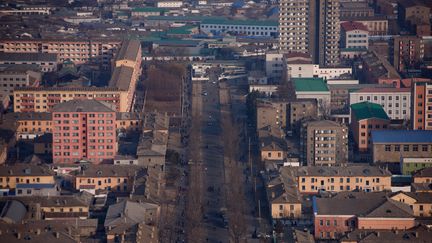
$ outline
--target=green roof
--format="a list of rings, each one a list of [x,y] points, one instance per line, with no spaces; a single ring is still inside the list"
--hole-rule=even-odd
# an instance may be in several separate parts
[[[390,120],[388,116],[381,105],[380,104],[372,103],[367,101],[365,102],[357,103],[351,105],[351,110],[355,116],[356,120],[361,120],[373,118],[388,120]]]
[[[204,19],[201,24],[207,24],[226,25],[238,25],[257,26],[264,26],[277,27],[278,25],[278,21],[268,20],[239,20],[221,19]]]
[[[167,30],[167,34],[176,35],[184,35],[191,34],[193,28],[197,28],[194,26],[186,25],[184,26],[175,28],[171,28]]]
[[[329,90],[323,78],[293,78],[294,86],[295,84],[295,89],[296,91],[305,92],[322,92],[329,91]]]
[[[136,8],[132,9],[132,12],[165,12],[166,10],[162,8],[148,7],[143,7],[139,8]]]

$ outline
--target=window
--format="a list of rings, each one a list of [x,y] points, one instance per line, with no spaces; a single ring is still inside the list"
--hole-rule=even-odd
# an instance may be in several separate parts
[[[337,220],[334,220],[334,226],[337,226]]]
[[[428,150],[428,145],[422,145],[422,150],[423,152],[427,152]]]
[[[391,146],[389,145],[385,145],[385,151],[387,152],[391,151]]]
[[[279,210],[283,210],[283,205],[279,205]]]
[[[419,205],[419,210],[422,211],[423,211],[424,207],[423,209],[423,205]]]
[[[409,145],[404,145],[403,148],[404,152],[408,152],[409,150]]]
[[[413,145],[412,151],[413,150],[415,152],[419,151],[418,150],[418,145]]]
[[[400,151],[400,145],[395,145],[394,150],[398,152]]]

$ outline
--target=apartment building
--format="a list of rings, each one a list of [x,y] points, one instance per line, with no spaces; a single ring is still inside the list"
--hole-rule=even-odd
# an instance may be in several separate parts
[[[432,193],[426,192],[402,192],[402,191],[396,193],[390,197],[390,198],[394,200],[405,204],[409,206],[413,211],[413,215],[417,217],[431,217],[432,215]]]
[[[369,45],[368,39],[369,35],[367,27],[361,23],[357,22],[345,22],[341,24],[341,47],[349,49],[350,48],[367,50]]]
[[[41,72],[52,72],[57,71],[58,58],[57,54],[53,53],[42,53],[20,52],[7,52],[3,53],[0,51],[0,64],[5,65],[35,65],[40,68]],[[1,51],[1,43],[0,45],[0,49]]]
[[[14,89],[14,112],[48,112],[52,111],[54,106],[64,102],[73,100],[92,99],[113,104],[117,112],[128,112],[128,105],[133,101],[128,101],[128,90],[119,90],[114,87],[18,87]]]
[[[409,206],[389,198],[386,192],[367,193],[363,192],[348,192],[344,193],[340,193],[333,197],[327,198],[314,198],[313,202],[314,216],[314,234],[316,240],[331,240],[338,239],[345,234],[357,229],[378,230],[403,230],[410,229],[416,226],[415,218],[412,210]]]
[[[359,103],[365,101],[380,104],[383,108],[387,115],[392,119],[399,119],[410,120],[411,116],[411,92],[410,88],[393,88],[389,87],[387,88],[365,88],[354,91],[350,93],[350,105]]]
[[[332,0],[316,1],[304,0],[300,1],[296,0],[284,0],[280,2],[279,25],[279,46],[281,51],[286,52],[291,52],[310,53],[314,63],[318,63],[323,66],[334,66],[339,64],[339,34],[340,30],[339,15],[339,0]]]
[[[315,99],[300,99],[298,100],[294,100],[289,103],[287,110],[287,125],[288,131],[295,132],[299,132],[301,124],[306,120],[312,119],[316,119],[318,116],[318,101]]]
[[[400,163],[400,157],[429,157],[432,153],[432,131],[428,130],[387,130],[385,131],[372,131],[372,141],[373,162],[375,163],[379,162],[396,163]]]
[[[336,122],[328,120],[322,120],[320,121],[312,121],[303,123],[302,130],[300,134],[300,156],[303,164],[310,165],[334,165],[347,163],[348,159],[348,129],[346,126]]]
[[[51,113],[45,112],[23,112],[21,113],[11,113],[10,117],[13,116],[16,123],[16,139],[33,139],[46,133],[52,132],[52,117]]]
[[[136,85],[142,71],[141,64],[142,60],[142,56],[141,43],[136,40],[128,40],[123,42],[121,48],[116,56],[112,76],[109,82],[109,86],[117,89],[121,91],[126,91],[126,111],[131,111],[133,107],[134,102]]]
[[[371,132],[374,130],[383,130],[387,129],[390,123],[390,119],[384,110],[381,105],[366,101],[351,105],[351,121],[350,128],[353,134],[353,138],[356,144],[356,149],[360,152],[365,152],[369,151],[372,147],[371,138]]]
[[[412,84],[412,91],[411,112],[412,129],[417,130],[432,130],[432,81],[417,81]]]
[[[55,184],[54,173],[47,167],[42,165],[22,164],[17,164],[13,165],[8,165],[0,166],[0,188],[16,189],[17,185],[22,184]]]
[[[13,94],[14,88],[19,87],[35,86],[39,86],[39,85],[42,80],[42,73],[38,69],[37,65],[5,65],[0,67],[0,93],[6,93],[12,96]]]
[[[112,160],[117,152],[116,129],[115,121],[116,117],[115,111],[107,106],[107,105],[95,100],[74,100],[58,104],[54,107],[52,115],[53,135],[53,163],[73,163],[82,159],[90,161],[97,164],[106,161]]]
[[[156,7],[159,8],[179,8],[183,6],[183,1],[164,0],[162,1],[157,1],[156,3]]]
[[[132,165],[114,165],[102,164],[100,165],[91,165],[84,168],[80,171],[76,171],[73,175],[74,177],[74,188],[81,191],[84,190],[104,190],[116,192],[130,192],[133,186],[133,182],[136,175],[144,173],[143,171],[143,167]]]
[[[350,165],[348,166],[336,166],[332,167],[324,166],[307,166],[295,168],[293,167],[287,167],[282,169],[289,171],[294,171],[295,180],[298,186],[299,193],[315,194],[321,191],[340,192],[357,190],[369,192],[376,191],[383,191],[391,189],[391,173],[387,170],[375,166],[365,165]]]
[[[101,39],[78,39],[74,40],[69,38],[67,39],[6,39],[0,40],[0,52],[11,53],[36,53],[45,54],[47,53],[56,54],[58,63],[69,60],[76,64],[93,63],[99,64],[104,68],[109,69],[111,65],[111,60],[121,44],[121,41],[117,40]]]
[[[223,32],[232,33],[236,35],[259,36],[273,37],[277,37],[278,31],[278,22],[274,21],[266,20],[238,20],[216,19],[204,19],[200,24],[200,30],[206,33]]]
[[[417,36],[396,36],[394,38],[393,47],[392,58],[391,58],[393,66],[400,72],[406,72],[407,69],[419,68],[421,63],[423,60],[425,54],[425,50],[424,43],[422,38]]]
[[[414,31],[416,26],[424,24],[428,25],[429,27],[428,33],[425,34],[430,36],[430,21],[429,23],[430,15],[430,4],[428,8],[428,6],[420,1],[400,0],[397,5],[398,21],[400,26],[405,27],[418,35],[421,34]]]
[[[288,102],[283,100],[263,99],[257,99],[257,130],[270,126],[272,132],[275,136],[280,137],[284,136],[287,123],[287,110]]]
[[[131,10],[131,16],[134,18],[146,17],[153,16],[159,16],[163,14],[166,10],[162,8],[146,7],[144,8],[140,7],[136,7]]]

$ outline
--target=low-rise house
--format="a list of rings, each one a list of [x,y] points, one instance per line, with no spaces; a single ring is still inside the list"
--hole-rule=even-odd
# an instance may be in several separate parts
[[[432,215],[432,193],[428,192],[402,192],[402,191],[396,193],[389,198],[406,204],[409,205],[412,210],[413,210],[414,216],[419,217],[431,217]]]
[[[426,168],[424,168],[420,170],[413,174],[413,182],[416,183],[432,183],[432,168],[430,167]]]
[[[81,171],[76,171],[74,174],[75,179],[74,182],[74,188],[77,190],[104,190],[116,192],[131,192],[133,185],[135,176],[143,170],[143,168],[138,166],[132,165],[120,165],[103,164],[99,165],[88,165],[83,167]]]
[[[331,98],[330,92],[323,78],[292,78],[295,88],[295,94],[297,99],[316,99],[318,106],[318,114],[323,115],[330,113],[330,96]]]
[[[404,230],[412,228],[416,225],[412,209],[407,205],[401,202],[389,198],[385,192],[372,193],[356,192],[344,192],[330,198],[314,198],[313,202],[314,216],[315,238],[322,240],[338,239],[343,235],[356,229],[381,230]]]
[[[298,187],[299,193],[317,193],[321,191],[340,192],[357,190],[358,191],[373,192],[391,190],[391,172],[376,166],[364,165],[351,165],[349,166],[332,167],[318,166],[306,166],[294,168],[295,167],[285,167],[281,169],[281,173],[292,173],[295,177]]]
[[[28,52],[26,53],[0,53],[0,64],[14,65],[17,64],[22,65],[22,64],[26,65],[30,64],[31,65],[36,65],[44,72],[52,72],[57,71],[57,65],[58,59],[57,54],[53,53],[34,53]]]
[[[0,87],[0,92],[4,92],[10,95],[13,95],[14,88],[17,87],[38,86],[42,80],[42,73],[38,69],[37,65],[0,65],[0,80],[2,83],[2,87]]]
[[[423,225],[419,225],[411,229],[403,230],[381,230],[359,229],[355,230],[346,234],[340,239],[340,243],[360,243],[383,242],[402,243],[406,242],[415,243],[421,243],[429,241],[432,237],[432,232],[427,226]]]
[[[287,147],[286,142],[282,139],[274,137],[266,137],[260,139],[261,145],[260,149],[261,153],[261,160],[285,160],[287,156]]]
[[[33,139],[46,133],[52,133],[52,114],[47,112],[16,112],[14,113],[10,113],[10,117],[11,115],[15,121],[16,125],[16,135],[17,139]]]
[[[400,163],[400,157],[429,157],[432,153],[432,130],[384,130],[382,131],[372,131],[373,162]]]
[[[10,165],[0,166],[0,187],[2,188],[15,189],[17,186],[17,184],[55,184],[54,174],[49,168],[43,165],[21,164],[16,164],[14,165]]]
[[[60,195],[60,191],[59,187],[55,184],[17,184],[16,187],[16,196],[58,196]]]
[[[157,224],[160,212],[160,208],[157,204],[136,202],[127,200],[125,200],[115,204],[111,205],[108,209],[104,223],[105,230],[107,238],[107,242],[115,242],[127,240],[133,242],[142,242],[155,243],[159,242]]]

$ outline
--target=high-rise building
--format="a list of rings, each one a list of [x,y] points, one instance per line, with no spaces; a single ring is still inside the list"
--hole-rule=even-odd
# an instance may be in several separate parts
[[[339,0],[280,0],[280,6],[279,25],[280,33],[279,38],[280,50],[283,52],[293,52],[308,53],[311,55],[314,62],[324,66],[334,66],[339,64],[339,41],[340,37]]]
[[[81,100],[73,100],[61,103],[55,106],[52,113],[53,125],[53,163],[73,163],[82,159],[90,161],[94,163],[100,163],[106,160],[112,160],[116,152],[116,115],[115,111],[103,103],[92,99],[85,99]]]
[[[411,113],[412,125],[413,130],[432,130],[432,81],[418,81],[413,83],[412,87],[411,102],[411,107],[412,115]]]
[[[303,124],[301,135],[301,157],[304,164],[311,165],[333,165],[346,163],[348,159],[348,130],[346,126],[330,120],[323,120],[321,121],[313,121]]]

